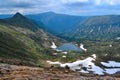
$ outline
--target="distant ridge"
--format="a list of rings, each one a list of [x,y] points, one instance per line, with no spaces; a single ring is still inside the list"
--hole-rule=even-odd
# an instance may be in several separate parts
[[[59,37],[62,37],[64,39],[71,40],[69,41],[74,40],[86,39],[93,40],[109,40],[114,39],[118,37],[120,37],[120,15],[109,15],[93,16],[89,17],[91,16],[75,16],[63,14],[56,13],[49,11],[51,12],[47,12],[38,14],[30,15],[26,15],[29,19],[28,21],[28,18],[26,23],[24,23],[24,19],[26,22],[26,17],[23,16],[19,13],[15,13],[17,14],[13,16],[9,22],[9,18],[7,23],[8,23],[14,26],[19,26],[24,27],[30,29],[34,31],[38,29],[38,25],[39,27],[39,28],[43,29],[43,30]],[[34,26],[33,24],[27,25],[30,23],[34,21],[35,22]],[[2,20],[2,22],[6,22],[8,20]],[[19,21],[17,19],[18,17]],[[32,27],[33,25],[34,27],[34,28]],[[36,25],[37,27],[35,27]]]
[[[68,36],[69,36],[74,39],[83,39],[98,40],[111,40],[116,38],[120,36],[120,15],[108,15],[104,16],[96,16],[90,17],[87,19],[81,22],[77,25],[77,27],[72,30],[71,31]]]
[[[47,12],[43,13],[34,15],[27,15],[27,17],[34,20],[40,25],[42,25],[38,23],[41,22],[45,25],[41,28],[44,29],[46,31],[51,33],[55,35],[61,35],[61,33],[65,33],[70,31],[71,27],[73,29],[78,23],[86,18],[87,17],[78,16],[74,16],[65,14],[61,14],[52,12]]]

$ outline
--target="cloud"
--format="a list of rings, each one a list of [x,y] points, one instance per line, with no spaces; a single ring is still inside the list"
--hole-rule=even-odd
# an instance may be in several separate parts
[[[33,6],[35,4],[28,2],[28,0],[24,1],[26,0],[20,0],[22,1],[18,0],[7,0],[3,1],[4,0],[0,1],[0,7],[3,8],[29,8]]]
[[[120,4],[120,1],[116,0],[90,0],[86,1],[76,2],[70,3],[72,2],[68,3],[70,2],[64,4],[64,6],[70,10],[70,11],[67,12],[73,11],[72,12],[72,13],[80,15],[99,15],[114,14],[118,14],[120,11],[120,6],[119,8]]]
[[[76,3],[79,2],[77,3],[82,2],[88,2],[88,0],[61,0],[63,4],[64,3]]]
[[[115,5],[120,4],[120,1],[118,0],[95,0],[95,4],[98,5],[106,5],[104,4],[111,5]]]
[[[120,7],[119,9],[120,4],[120,0],[1,0],[0,3],[0,14],[5,14],[10,13],[12,14],[19,11],[20,12],[24,14],[35,14],[43,12],[52,11],[59,13],[71,14],[80,15],[98,15],[102,13],[107,14],[115,14],[120,12]],[[91,14],[88,14],[89,13]]]

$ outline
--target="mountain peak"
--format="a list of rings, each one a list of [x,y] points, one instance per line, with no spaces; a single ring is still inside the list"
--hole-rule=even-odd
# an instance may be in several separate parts
[[[23,15],[21,13],[17,12],[16,11],[16,15]]]
[[[14,18],[19,18],[24,17],[25,18],[21,13],[17,12],[13,17]]]
[[[57,14],[54,12],[51,11],[47,12],[43,13],[43,14],[50,15]]]
[[[13,26],[16,26],[29,29],[33,31],[36,31],[38,29],[38,25],[28,18],[21,14],[22,13],[17,12],[13,17],[8,19],[7,22]]]

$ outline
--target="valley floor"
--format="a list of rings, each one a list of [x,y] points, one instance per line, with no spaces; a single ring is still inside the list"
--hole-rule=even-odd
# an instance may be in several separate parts
[[[115,74],[114,76],[109,76],[111,75],[107,76],[100,76],[88,74],[83,74],[75,72],[64,70],[53,69],[47,68],[32,67],[24,66],[9,65],[5,65],[8,66],[4,68],[4,67],[3,65],[0,69],[0,80],[120,80],[120,73],[118,73],[118,74],[115,78]]]

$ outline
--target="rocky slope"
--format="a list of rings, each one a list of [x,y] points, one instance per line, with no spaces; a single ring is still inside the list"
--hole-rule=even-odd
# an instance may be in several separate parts
[[[42,69],[44,68],[32,67],[22,66],[10,65],[2,64],[2,68],[1,65],[0,66],[1,67],[0,72],[1,72],[0,75],[0,80],[120,80],[120,75],[118,74],[117,76],[117,74],[113,76],[109,75],[104,76],[90,75],[85,74],[77,73],[67,70],[66,69],[60,70],[53,68],[46,68]]]

